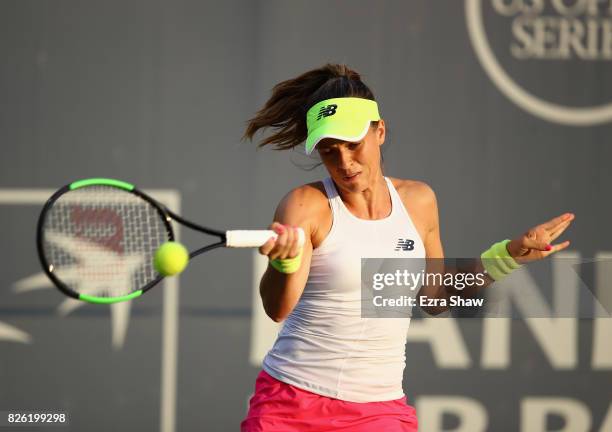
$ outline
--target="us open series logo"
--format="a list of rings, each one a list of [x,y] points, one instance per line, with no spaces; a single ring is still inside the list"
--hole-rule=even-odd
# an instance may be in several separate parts
[[[592,79],[609,80],[612,75],[612,0],[465,0],[465,13],[468,32],[472,45],[483,68],[496,87],[512,102],[533,115],[552,122],[575,126],[590,126],[612,121],[612,94],[601,93],[608,87],[601,85],[601,92],[587,94],[583,91],[585,79]],[[495,29],[495,38],[489,38],[486,29]],[[529,85],[529,77],[537,80],[538,86]]]

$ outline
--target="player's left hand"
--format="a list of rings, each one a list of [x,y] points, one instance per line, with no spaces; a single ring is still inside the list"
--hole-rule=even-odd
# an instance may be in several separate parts
[[[575,218],[574,213],[565,213],[527,231],[523,235],[507,244],[507,250],[517,263],[522,264],[542,259],[569,246],[570,242],[566,241],[555,245],[551,243],[560,236],[568,227]]]

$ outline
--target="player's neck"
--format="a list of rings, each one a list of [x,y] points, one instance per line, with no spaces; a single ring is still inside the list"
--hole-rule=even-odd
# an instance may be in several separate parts
[[[391,211],[391,200],[389,191],[385,180],[381,173],[380,173],[371,180],[367,186],[358,192],[354,192],[346,190],[338,190],[340,196],[348,210],[358,218],[375,220],[387,217]]]

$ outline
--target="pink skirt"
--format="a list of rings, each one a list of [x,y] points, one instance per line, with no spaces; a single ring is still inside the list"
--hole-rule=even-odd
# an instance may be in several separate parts
[[[352,432],[369,432],[374,431],[397,432],[417,432],[418,426],[415,409],[407,404],[406,397],[392,401],[359,403],[344,401],[323,396],[303,390],[275,379],[262,370],[257,377],[254,394],[250,400],[248,414],[241,424],[241,432]]]

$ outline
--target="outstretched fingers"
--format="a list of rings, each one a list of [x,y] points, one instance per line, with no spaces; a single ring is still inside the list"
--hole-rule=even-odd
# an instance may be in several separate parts
[[[567,228],[571,223],[572,222],[571,220],[567,220],[567,221],[560,224],[554,229],[550,231],[549,232],[549,236],[552,242],[553,239],[554,240],[560,236]]]
[[[551,250],[550,253],[555,253],[567,248],[570,244],[570,241],[565,241],[565,242],[555,245],[553,245]]]
[[[540,226],[548,231],[556,231],[559,227],[561,225],[565,223],[570,222],[574,219],[575,215],[572,213],[566,213],[554,218]]]

